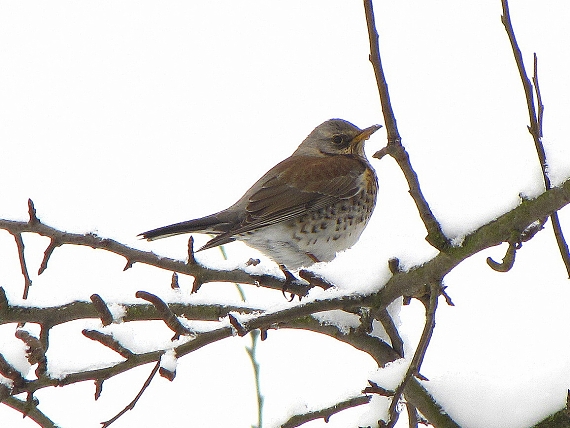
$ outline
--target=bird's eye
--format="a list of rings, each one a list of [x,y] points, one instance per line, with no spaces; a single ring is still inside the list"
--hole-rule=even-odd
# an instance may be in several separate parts
[[[340,148],[344,148],[348,146],[349,139],[344,135],[340,134],[336,134],[332,138],[331,142]]]

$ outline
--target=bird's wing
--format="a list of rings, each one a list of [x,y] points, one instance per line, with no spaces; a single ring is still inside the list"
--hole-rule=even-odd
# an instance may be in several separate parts
[[[301,215],[308,210],[315,210],[332,205],[336,201],[349,198],[356,195],[360,190],[364,173],[367,167],[364,161],[352,156],[315,157],[303,157],[299,156],[291,157],[278,164],[256,183],[244,196],[247,200],[245,205],[246,215],[238,226],[219,235],[208,242],[202,249],[211,248],[232,241],[233,236],[294,218]]]

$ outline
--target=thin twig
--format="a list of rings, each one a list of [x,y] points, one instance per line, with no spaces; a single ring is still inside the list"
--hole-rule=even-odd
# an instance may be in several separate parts
[[[249,347],[246,346],[246,351],[252,364],[252,367],[254,372],[254,376],[256,391],[257,404],[258,414],[256,428],[263,428],[263,408],[264,398],[261,392],[260,369],[260,365],[257,359],[257,346],[259,342],[260,332],[259,330],[255,330],[250,333],[251,342],[251,346]]]
[[[364,0],[364,4],[370,47],[370,54],[369,59],[372,64],[375,74],[377,85],[379,92],[383,115],[388,137],[388,144],[400,144],[401,138],[398,130],[395,116],[391,105],[387,82],[384,73],[381,60],[379,48],[379,35],[376,28],[375,21],[375,17],[371,0]]]
[[[95,330],[83,329],[82,333],[85,337],[98,342],[102,344],[112,350],[118,353],[124,358],[128,359],[134,356],[133,352],[121,345],[113,336],[106,334],[100,332]]]
[[[379,320],[384,328],[390,339],[391,344],[395,351],[402,357],[404,357],[404,343],[394,322],[392,318],[388,312],[386,308],[382,308],[374,313],[375,318]]]
[[[550,180],[546,173],[547,169],[546,156],[541,140],[541,130],[539,126],[534,102],[532,85],[527,75],[521,51],[518,45],[512,24],[507,0],[502,0],[503,15],[501,17],[502,22],[508,35],[512,50],[523,86],[526,98],[530,124],[528,128],[534,140],[535,146],[539,159],[546,189],[550,189]]]
[[[235,330],[240,337],[244,336],[249,332],[245,326],[237,319],[237,317],[230,313],[229,315],[228,313],[228,317],[230,324]]]
[[[364,0],[364,5],[370,45],[370,54],[369,58],[374,70],[387,132],[388,145],[383,149],[372,156],[380,159],[385,154],[389,154],[396,160],[408,183],[409,192],[415,203],[419,213],[428,233],[426,239],[431,245],[440,250],[444,250],[450,246],[450,242],[444,234],[439,223],[433,214],[421,190],[417,175],[412,167],[408,154],[401,142],[401,137],[398,130],[394,113],[391,105],[388,87],[382,66],[379,48],[379,36],[376,28],[372,0]]]
[[[28,202],[28,207],[29,223],[31,224],[35,224],[40,222],[37,216],[36,210],[33,202],[29,197]]]
[[[351,398],[338,403],[330,407],[316,411],[308,412],[304,414],[294,416],[281,425],[281,428],[293,428],[313,420],[320,419],[322,418],[327,424],[331,416],[349,408],[355,407],[369,403],[372,397],[367,395]]]
[[[24,252],[24,244],[22,238],[21,233],[11,233],[14,237],[17,246],[22,275],[23,275],[24,279],[24,286],[23,299],[27,299],[29,290],[32,284],[28,271],[25,259]]]
[[[533,94],[533,85],[528,77],[520,49],[517,42],[510,17],[510,13],[508,4],[508,0],[502,0],[503,15],[501,16],[501,20],[507,32],[524,90],[525,94],[530,122],[529,131],[532,135],[539,160],[543,178],[547,190],[551,188],[551,183],[548,174],[548,168],[545,150],[542,142],[543,132],[543,119],[544,107],[538,81],[538,60],[535,52],[533,56],[533,76],[534,90],[536,94],[538,114],[536,110]],[[557,244],[569,277],[570,279],[570,251],[567,243],[564,237],[557,212],[555,212],[550,215]]]
[[[175,272],[173,272],[171,279],[171,289],[178,289],[180,288],[178,278],[178,274]]]
[[[50,241],[50,243],[44,252],[44,256],[38,270],[38,275],[40,275],[47,269],[48,263],[49,260],[52,254],[55,249],[56,248],[61,245],[61,244],[56,241],[53,237]]]
[[[508,240],[509,245],[501,263],[497,262],[490,257],[487,257],[486,261],[489,267],[498,272],[508,272],[514,265],[515,260],[516,256],[516,252],[521,246],[520,238],[520,234],[513,231],[512,238]]]
[[[570,279],[570,250],[563,234],[558,214],[558,212],[553,212],[550,217],[555,237],[561,256],[569,277]],[[538,61],[536,53],[534,53],[533,82],[537,98],[538,110],[538,115],[537,120],[539,133],[541,138],[540,141],[542,144],[543,128],[543,120],[544,108],[538,80]],[[551,186],[549,182],[547,186]]]
[[[559,248],[560,253],[566,268],[569,279],[570,277],[570,250],[563,234],[557,211],[550,216],[551,219],[555,237]]]
[[[412,376],[418,376],[424,380],[427,380],[419,374],[425,355],[435,327],[435,313],[437,309],[437,303],[441,287],[441,282],[434,282],[430,284],[430,294],[429,303],[426,307],[426,321],[420,339],[413,357],[406,373],[402,381],[396,390],[389,409],[390,418],[387,427],[394,427],[398,419],[398,413],[397,408],[398,402]]]
[[[261,392],[260,369],[260,365],[258,361],[256,352],[260,337],[263,334],[265,338],[267,334],[267,330],[263,330],[264,334],[259,331],[261,330],[253,330],[250,335],[251,343],[251,347],[245,346],[245,348],[253,368],[254,380],[256,390],[257,412],[257,425],[254,427],[252,424],[252,428],[261,428],[263,427],[263,408],[264,398]],[[246,296],[244,290],[239,283],[235,283],[235,286],[240,296],[241,299],[245,304],[246,300]],[[218,247],[225,261],[228,259],[224,244]],[[232,321],[232,316],[229,312],[229,320]],[[189,255],[190,253],[190,246],[189,248]],[[253,264],[254,262],[248,264]]]
[[[183,325],[178,318],[164,301],[155,295],[144,291],[139,291],[134,295],[137,297],[145,300],[153,304],[161,316],[165,323],[175,334],[172,340],[178,339],[180,335],[192,335],[195,333]]]
[[[109,426],[124,414],[128,411],[133,409],[140,398],[146,389],[150,384],[152,380],[156,374],[159,370],[160,366],[160,360],[155,366],[139,392],[133,400],[122,410],[116,415],[108,421],[102,422],[102,428],[105,428]]]

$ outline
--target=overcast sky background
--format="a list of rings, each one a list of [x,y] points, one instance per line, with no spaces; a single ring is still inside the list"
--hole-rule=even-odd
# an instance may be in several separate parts
[[[363,127],[383,122],[369,52],[363,5],[357,1],[225,1],[209,2],[62,1],[29,3],[0,1],[0,218],[26,220],[28,198],[32,198],[42,222],[74,233],[93,232],[157,254],[185,259],[187,236],[148,243],[135,238],[144,230],[208,214],[230,206],[265,171],[290,154],[313,128],[329,118],[340,117]],[[517,205],[521,193],[532,198],[542,191],[539,165],[530,135],[524,94],[501,18],[500,0],[375,1],[382,58],[400,131],[427,198],[447,234],[455,239]],[[569,317],[570,286],[548,223],[546,230],[524,245],[511,272],[502,275],[486,267],[485,257],[503,258],[504,246],[473,256],[444,279],[456,307],[438,309],[437,326],[421,372],[431,380],[426,385],[463,427],[526,427],[563,406],[570,383],[570,346],[566,334]],[[134,410],[119,419],[113,427],[160,426],[186,419],[188,426],[249,426],[257,421],[251,366],[243,349],[250,339],[232,338],[181,359],[174,383],[156,378]],[[389,387],[402,365],[376,373],[371,358],[331,339],[302,332],[272,331],[258,349],[268,428],[287,415],[330,404],[359,392],[371,377]],[[123,273],[123,258],[86,248],[57,248],[44,275],[35,275],[48,240],[25,235],[27,261],[33,281],[28,304],[54,305],[99,294],[109,302],[136,301],[134,294],[140,288],[168,299],[195,302],[236,302],[240,297],[231,284],[209,284],[190,297],[191,279],[181,278],[180,293],[170,291],[170,274],[139,265]],[[372,160],[380,181],[379,202],[370,224],[357,245],[326,266],[315,267],[347,292],[371,290],[388,277],[387,260],[395,255],[409,268],[436,255],[424,240],[425,231],[394,161]],[[528,70],[532,71],[532,52],[538,53],[540,82],[545,110],[545,145],[554,184],[570,176],[570,85],[568,81],[570,6],[567,2],[512,0],[511,15]],[[131,402],[152,368],[146,366],[105,382],[102,398],[94,403],[92,383],[39,391],[40,408],[63,427],[96,427]],[[55,373],[118,360],[115,354],[80,336],[82,328],[100,326],[95,320],[54,328],[50,344],[50,370]],[[20,303],[23,285],[13,237],[0,231],[0,282],[11,302]],[[113,331],[139,352],[172,336],[162,324],[112,326]],[[198,254],[198,259],[212,265],[237,266],[258,254],[237,242],[226,247],[231,261],[224,264],[217,249]],[[363,406],[330,419],[305,425],[310,428],[358,426],[372,406]],[[402,328],[412,347],[422,326],[422,308],[414,303],[400,312]],[[17,361],[21,346],[13,336],[15,325],[0,326],[0,353]],[[281,293],[244,288],[252,304],[284,305]],[[2,426],[35,427],[13,410],[0,405]],[[370,155],[385,144],[385,130],[378,131],[366,145]],[[570,237],[570,212],[566,209],[560,213],[566,235]],[[277,273],[277,267],[265,258],[257,270]]]

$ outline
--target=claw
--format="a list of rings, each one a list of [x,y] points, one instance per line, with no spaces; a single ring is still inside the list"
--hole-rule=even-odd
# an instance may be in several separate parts
[[[284,297],[290,302],[294,299],[295,295],[294,293],[291,293],[291,297],[287,299],[286,293],[288,286],[291,283],[296,279],[295,277],[284,265],[280,264],[279,267],[282,272],[285,276],[285,283],[283,284],[282,291]]]

